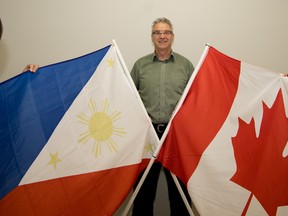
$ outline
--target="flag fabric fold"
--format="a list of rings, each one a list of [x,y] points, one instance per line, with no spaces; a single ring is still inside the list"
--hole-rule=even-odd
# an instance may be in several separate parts
[[[0,84],[1,97],[0,118],[1,131],[0,136],[0,199],[0,215],[112,215],[130,192],[142,166],[152,155],[158,140],[148,116],[136,93],[136,89],[127,78],[127,73],[119,59],[119,54],[114,46],[110,45],[93,53],[74,59],[40,68],[35,74],[27,72]]]
[[[205,52],[190,81],[170,123],[169,129],[158,156],[163,165],[176,175],[186,184],[192,200],[201,216],[210,215],[288,215],[288,187],[287,183],[288,173],[288,149],[287,145],[288,137],[288,79],[272,71],[245,63],[230,57],[220,52],[213,47],[209,47]]]

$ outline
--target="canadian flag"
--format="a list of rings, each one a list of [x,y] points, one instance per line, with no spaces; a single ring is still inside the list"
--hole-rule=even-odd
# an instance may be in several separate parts
[[[169,125],[169,130],[161,148],[158,158],[163,164],[186,184],[192,200],[201,216],[222,215],[288,215],[288,149],[287,145],[288,137],[288,79],[272,71],[251,65],[232,58],[211,47],[207,46],[186,88]]]

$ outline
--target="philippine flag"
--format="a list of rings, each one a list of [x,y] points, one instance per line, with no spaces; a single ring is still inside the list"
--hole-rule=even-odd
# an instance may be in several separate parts
[[[0,84],[0,204],[0,215],[54,215],[112,215],[121,204],[131,190],[145,159],[150,159],[159,140],[154,132],[153,127],[127,70],[118,49],[115,45],[110,45],[97,51],[81,57],[40,68],[36,73],[27,72],[4,82]]]

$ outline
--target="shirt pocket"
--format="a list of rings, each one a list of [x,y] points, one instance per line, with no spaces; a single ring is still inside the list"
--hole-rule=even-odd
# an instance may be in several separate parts
[[[172,73],[171,80],[172,78],[171,83],[173,90],[177,92],[178,94],[182,94],[182,93],[184,90],[187,84],[189,78],[187,74],[186,72],[185,74],[185,72],[181,70],[176,70],[178,71],[173,71]]]

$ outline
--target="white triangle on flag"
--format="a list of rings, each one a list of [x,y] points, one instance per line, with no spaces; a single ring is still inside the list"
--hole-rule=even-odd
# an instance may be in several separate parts
[[[95,72],[80,93],[55,129],[53,133],[48,141],[21,181],[21,185],[40,181],[92,172],[134,164],[140,163],[143,157],[151,157],[154,151],[158,141],[149,118],[143,107],[139,106],[139,101],[137,99],[128,82],[122,66],[118,59],[115,47],[111,47],[97,68]]]

